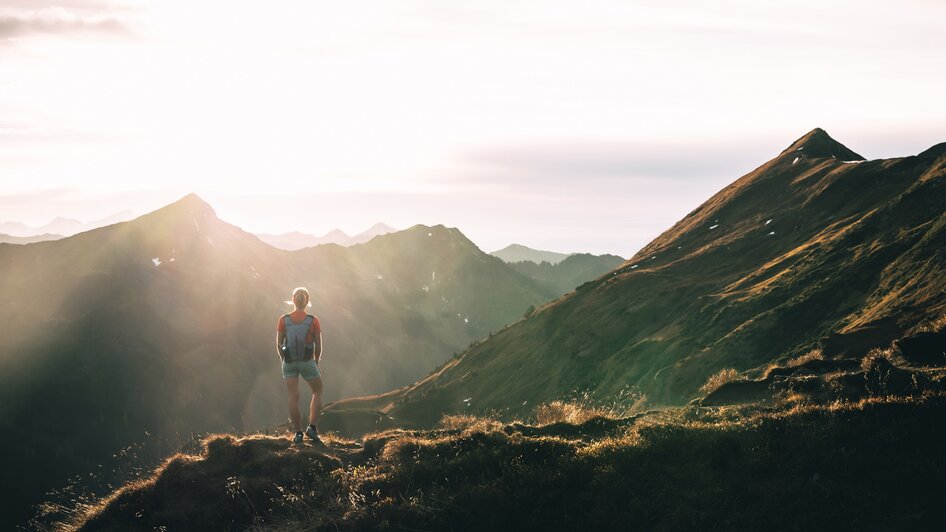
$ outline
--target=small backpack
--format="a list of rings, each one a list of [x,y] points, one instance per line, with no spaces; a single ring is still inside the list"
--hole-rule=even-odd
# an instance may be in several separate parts
[[[283,343],[280,347],[282,359],[286,362],[305,361],[312,360],[314,356],[314,343],[306,343],[306,338],[315,317],[307,314],[303,321],[297,324],[293,322],[289,314],[285,314],[283,318],[285,326],[285,338]]]

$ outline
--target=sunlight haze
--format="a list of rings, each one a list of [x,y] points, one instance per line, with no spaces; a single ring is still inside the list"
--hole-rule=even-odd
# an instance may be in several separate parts
[[[88,221],[128,209],[140,215],[195,192],[213,206],[221,218],[252,232],[304,232],[319,235],[337,227],[353,235],[380,221],[402,229],[418,223],[456,226],[487,252],[515,242],[542,249],[631,255],[715,191],[769,159],[816,126],[869,159],[913,155],[946,138],[945,73],[938,67],[946,53],[946,5],[936,2],[799,2],[777,5],[739,0],[719,2],[518,1],[448,2],[220,2],[71,0],[53,3],[15,0],[0,5],[0,220],[40,226],[58,215]]]

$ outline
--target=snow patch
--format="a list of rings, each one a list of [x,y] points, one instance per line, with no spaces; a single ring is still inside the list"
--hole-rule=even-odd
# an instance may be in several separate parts
[[[792,165],[793,165],[797,163],[799,161],[800,157],[797,157],[793,160]]]
[[[436,272],[432,272],[432,281],[436,281]]]
[[[770,236],[775,235],[775,232],[773,231],[768,234]]]
[[[857,164],[865,162],[866,161],[860,160],[851,160],[849,161],[842,161],[843,164]]]
[[[423,286],[422,289],[425,292],[429,293],[430,290],[429,286]]]
[[[805,148],[803,147],[801,147],[796,150],[797,151],[801,151]]]
[[[157,257],[151,259],[155,267],[157,267],[161,265],[162,261]]]
[[[768,225],[774,220],[772,219],[768,219],[765,223],[764,225]]]
[[[630,269],[635,269],[639,267],[640,266],[635,264],[630,267]]]
[[[384,279],[382,275],[381,274],[377,274],[377,278],[378,280],[382,280]]]
[[[712,230],[720,226],[717,224],[714,225],[710,226],[710,228],[708,229]]]
[[[173,257],[172,256],[169,260],[169,262],[175,262],[176,259]]]
[[[468,318],[464,318],[464,323],[468,323],[467,324],[469,323],[469,319]]]
[[[427,234],[428,237],[432,237],[432,232],[428,232],[428,236]]]

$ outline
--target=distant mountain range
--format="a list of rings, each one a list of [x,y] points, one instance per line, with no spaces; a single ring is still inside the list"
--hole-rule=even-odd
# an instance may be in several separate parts
[[[553,298],[563,295],[583,283],[596,278],[612,270],[624,261],[622,257],[607,254],[598,256],[584,253],[575,253],[567,254],[533,249],[519,244],[513,244],[490,254],[503,260],[512,268],[533,280]]]
[[[218,218],[212,208],[193,194],[171,205],[138,218],[58,240],[20,246],[0,245],[0,439],[4,446],[0,468],[18,481],[16,493],[8,496],[0,513],[20,517],[45,491],[62,485],[70,475],[89,473],[123,447],[146,440],[141,458],[160,456],[190,440],[194,433],[265,428],[285,419],[285,392],[273,346],[276,319],[290,309],[285,302],[295,286],[306,286],[312,291],[312,312],[321,317],[326,352],[322,363],[327,400],[376,393],[414,382],[470,345],[564,292],[547,279],[524,275],[500,260],[481,251],[456,228],[419,226],[381,235],[355,246],[322,245],[294,251],[279,250]],[[586,281],[565,270],[568,290]],[[377,225],[371,231],[387,232],[387,226]]]
[[[539,264],[543,262],[547,262],[553,265],[557,264],[567,258],[570,254],[539,250],[534,249],[518,244],[513,243],[502,249],[489,253],[492,255],[500,258],[507,263],[514,263],[527,261]]]
[[[555,298],[575,289],[582,284],[597,278],[609,272],[625,261],[622,257],[614,255],[606,255],[579,254],[570,254],[563,260],[554,264],[544,261],[537,263],[530,261],[514,262],[507,264],[513,269],[528,277],[542,287],[551,298]]]
[[[946,142],[912,157],[869,161],[832,139],[825,131],[817,128],[796,141],[776,157],[723,189],[609,274],[588,283],[470,349],[416,385],[375,398],[346,400],[330,407],[337,416],[366,409],[408,424],[432,425],[445,414],[499,412],[511,417],[526,415],[534,404],[556,400],[577,390],[588,390],[603,397],[613,397],[629,389],[646,395],[649,406],[681,405],[699,396],[701,387],[711,375],[726,369],[761,376],[769,365],[788,361],[819,348],[825,357],[858,360],[870,349],[887,347],[946,319]]]
[[[63,235],[53,234],[42,234],[33,236],[21,237],[13,236],[4,234],[0,234],[0,243],[21,244],[26,244],[56,240],[63,238]]]
[[[376,236],[394,233],[398,230],[383,223],[378,223],[367,230],[354,236],[350,236],[338,229],[333,230],[320,237],[296,231],[282,234],[256,234],[260,239],[274,247],[281,249],[292,251],[323,244],[337,244],[345,247],[368,242]]]
[[[0,234],[12,237],[32,237],[36,236],[51,237],[45,240],[51,240],[55,237],[71,236],[86,231],[129,220],[134,218],[134,213],[126,210],[101,219],[85,222],[69,218],[57,217],[47,224],[37,227],[31,227],[19,222],[12,221],[0,222]],[[10,242],[14,243],[30,243],[28,242]]]

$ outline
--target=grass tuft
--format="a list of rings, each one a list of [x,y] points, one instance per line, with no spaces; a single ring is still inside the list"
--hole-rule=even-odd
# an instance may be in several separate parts
[[[700,387],[700,391],[705,395],[708,395],[717,390],[724,385],[728,383],[746,379],[747,378],[733,368],[726,368],[709,377],[705,383]]]

